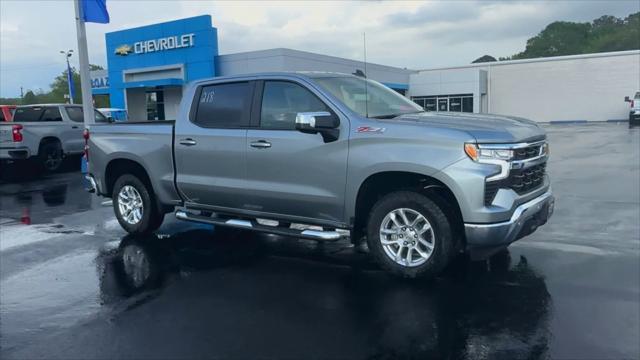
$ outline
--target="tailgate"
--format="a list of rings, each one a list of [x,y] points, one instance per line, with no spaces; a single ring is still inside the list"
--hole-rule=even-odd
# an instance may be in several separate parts
[[[0,145],[9,145],[9,142],[12,146],[13,144],[12,125],[0,125]]]

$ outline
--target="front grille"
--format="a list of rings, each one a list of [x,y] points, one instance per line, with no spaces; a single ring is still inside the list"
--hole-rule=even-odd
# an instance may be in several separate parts
[[[484,201],[486,206],[491,205],[497,193],[500,188],[508,188],[512,189],[517,193],[521,195],[533,191],[543,185],[546,168],[546,163],[542,163],[525,169],[512,169],[510,172],[509,177],[503,180],[488,182],[485,183],[485,188]]]
[[[507,185],[519,194],[525,194],[537,188],[542,185],[546,168],[546,163],[542,163],[525,169],[511,170],[509,178],[505,179],[509,182]]]
[[[514,160],[524,160],[538,156],[540,153],[540,149],[542,145],[538,144],[540,145],[532,145],[527,147],[516,149],[514,151]]]

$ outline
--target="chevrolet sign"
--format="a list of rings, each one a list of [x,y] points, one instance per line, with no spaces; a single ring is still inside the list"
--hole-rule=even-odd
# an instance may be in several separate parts
[[[156,39],[136,42],[132,47],[128,45],[122,45],[116,48],[115,54],[125,56],[132,52],[136,54],[140,54],[184,48],[190,47],[194,46],[194,41],[195,33],[190,33],[178,36],[172,36]]]

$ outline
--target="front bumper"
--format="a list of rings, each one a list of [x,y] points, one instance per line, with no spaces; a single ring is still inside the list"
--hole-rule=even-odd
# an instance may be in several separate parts
[[[532,233],[540,226],[545,224],[554,211],[555,199],[550,188],[547,192],[529,201],[518,206],[509,220],[505,222],[482,224],[465,223],[465,232],[467,243],[467,248],[471,250],[476,250],[486,248],[499,248],[504,247],[517,240]]]
[[[25,147],[3,147],[5,148],[0,147],[0,159],[5,160],[23,160],[28,159],[31,155],[30,151],[28,147],[24,146]]]

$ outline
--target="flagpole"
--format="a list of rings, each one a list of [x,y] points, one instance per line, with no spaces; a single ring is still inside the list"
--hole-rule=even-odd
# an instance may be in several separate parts
[[[81,84],[82,102],[85,127],[95,123],[95,119],[93,105],[89,69],[89,64],[86,33],[85,24],[82,14],[82,9],[80,4],[80,0],[74,0],[77,34],[79,62],[79,69]]]

